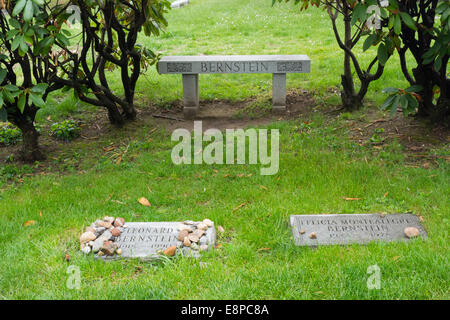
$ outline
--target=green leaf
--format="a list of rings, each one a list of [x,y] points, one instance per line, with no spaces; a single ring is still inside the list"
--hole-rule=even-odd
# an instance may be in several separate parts
[[[0,84],[2,83],[5,78],[7,74],[7,71],[4,69],[0,69]]]
[[[392,104],[391,113],[390,111],[390,115],[392,118],[397,110],[400,98],[400,96],[398,95],[396,95],[394,100]]]
[[[397,88],[389,87],[384,89],[381,91],[384,93],[397,93],[399,90]]]
[[[442,66],[442,58],[443,58],[442,56],[438,56],[434,63],[434,69],[436,70],[440,70]]]
[[[380,108],[380,109],[384,111],[384,110],[389,109],[390,106],[392,106],[392,102],[393,102],[396,96],[397,95],[390,95],[384,102]]]
[[[408,14],[404,12],[400,12],[400,14],[401,18],[406,25],[411,29],[415,31],[417,31],[417,28],[414,21],[409,14]]]
[[[24,11],[23,16],[24,21],[28,22],[32,20],[34,12],[33,3],[31,0],[28,0],[25,7]]]
[[[409,93],[415,92],[413,93],[415,93],[419,92],[423,90],[423,87],[419,85],[412,85],[414,86],[410,86],[410,87],[404,90]]]
[[[14,96],[7,90],[3,90],[3,98],[7,100],[8,102],[13,103],[14,103]]]
[[[27,0],[19,0],[16,4],[12,12],[12,16],[16,16],[22,12],[22,11],[25,6],[27,2]]]
[[[8,40],[8,41],[14,38],[20,31],[19,29],[12,29],[8,31],[6,35],[6,40]]]
[[[386,47],[384,43],[381,43],[378,48],[378,54],[377,52],[378,59],[380,63],[380,64],[384,66],[388,59],[389,59],[389,55]]]
[[[408,100],[408,105],[407,109],[412,112],[416,111],[415,110],[418,106],[419,105],[417,100],[411,95],[406,95],[406,99]]]
[[[18,99],[17,106],[21,112],[22,114],[23,112],[25,107],[26,99],[26,94],[24,93],[22,93],[19,97]]]
[[[14,51],[18,48],[23,39],[23,35],[18,35],[20,36],[15,37],[12,42],[11,46],[11,50]]]
[[[43,94],[48,87],[48,84],[46,83],[40,83],[36,85],[31,89],[31,92],[36,93],[38,93]]]
[[[375,32],[365,39],[363,46],[363,51],[365,51],[371,47],[376,41],[378,38],[377,34]]]
[[[10,20],[9,18],[9,22],[11,26],[17,29],[20,29],[21,26],[19,22],[15,19],[11,18]]]
[[[22,52],[25,53],[28,51],[28,47],[25,41],[21,41],[19,47]]]
[[[0,108],[0,121],[6,122],[7,120],[7,112],[6,108]],[[3,101],[1,97],[0,96],[1,101]]]
[[[33,104],[38,107],[43,107],[45,103],[41,97],[35,94],[31,93],[30,93],[29,97]]]
[[[394,31],[397,35],[401,33],[401,19],[399,15],[397,15],[395,16],[394,27]]]
[[[365,21],[366,16],[367,6],[359,3],[360,4],[357,4],[353,10],[351,24],[354,25],[358,20],[363,21]]]

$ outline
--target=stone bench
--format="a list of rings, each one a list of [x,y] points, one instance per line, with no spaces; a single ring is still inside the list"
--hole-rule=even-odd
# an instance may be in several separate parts
[[[199,74],[238,73],[273,73],[273,85],[272,102],[274,111],[284,111],[286,107],[286,73],[310,73],[310,60],[308,56],[304,55],[230,55],[228,56],[164,56],[158,63],[158,70],[159,74],[182,74],[183,88],[183,96],[184,114],[186,118],[193,118],[197,114],[199,103],[199,86],[198,84]]]

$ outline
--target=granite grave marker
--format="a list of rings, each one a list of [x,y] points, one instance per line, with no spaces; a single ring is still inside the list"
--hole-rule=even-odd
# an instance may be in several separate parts
[[[139,258],[145,260],[151,260],[159,257],[158,252],[164,250],[169,247],[174,246],[181,247],[181,242],[177,239],[179,232],[179,228],[184,224],[181,222],[126,222],[127,227],[116,240],[117,245],[122,251],[121,258]],[[216,232],[214,226],[206,230],[206,244],[211,248],[215,245],[216,237]],[[182,250],[185,255],[197,256],[198,252],[189,248],[183,247]],[[115,256],[113,257],[102,257],[106,259],[116,259],[119,257]]]
[[[373,241],[404,241],[408,240],[404,233],[405,228],[410,227],[414,227],[418,229],[422,238],[426,238],[427,234],[420,222],[418,217],[412,214],[322,214],[318,215],[291,215],[290,220],[292,231],[296,245],[301,246],[334,245],[342,245],[354,243],[364,244]]]

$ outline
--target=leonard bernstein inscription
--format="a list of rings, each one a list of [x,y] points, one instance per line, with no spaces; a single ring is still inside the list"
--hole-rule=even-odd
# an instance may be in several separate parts
[[[418,228],[422,237],[426,239],[426,232],[420,223],[419,218],[412,214],[327,214],[325,215],[292,215],[290,219],[292,230],[296,245],[307,246],[341,244],[359,243],[363,244],[372,241],[398,241],[407,240],[404,234],[405,227],[414,227]]]
[[[181,246],[181,242],[178,240],[179,228],[182,224],[179,222],[126,222],[127,227],[116,240],[118,246],[122,251],[121,258],[138,258],[151,260],[158,257],[158,251],[163,250],[171,246]],[[207,244],[213,246],[215,243],[215,228],[209,228],[206,234]],[[191,253],[189,248],[183,248],[183,252],[189,255]],[[120,257],[114,256],[112,259]],[[105,257],[105,259],[109,259],[109,257]]]

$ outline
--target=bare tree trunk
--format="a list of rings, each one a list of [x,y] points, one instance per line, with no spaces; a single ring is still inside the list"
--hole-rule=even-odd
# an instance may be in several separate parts
[[[27,162],[31,162],[43,160],[45,159],[45,155],[42,152],[39,146],[38,141],[39,134],[36,129],[32,121],[24,120],[17,123],[18,127],[21,129],[22,135],[22,149],[20,155],[21,159]]]
[[[341,98],[344,109],[351,110],[356,110],[362,108],[362,98],[355,92],[354,81],[352,73],[351,62],[351,58],[350,54],[346,51],[344,51],[344,73],[341,77],[341,82],[343,89],[341,92]],[[344,39],[344,43],[346,47],[351,49],[353,47],[352,38],[351,14],[347,6],[343,4],[344,21],[345,31]]]

